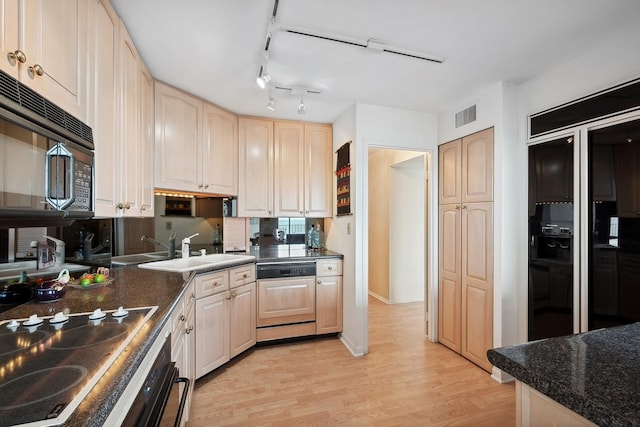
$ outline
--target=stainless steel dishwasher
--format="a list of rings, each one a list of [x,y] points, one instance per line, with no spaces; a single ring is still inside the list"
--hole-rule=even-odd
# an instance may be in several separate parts
[[[286,262],[268,262],[256,264],[256,271],[258,295],[257,342],[311,335],[316,334],[315,285],[316,266],[315,261],[288,261]]]

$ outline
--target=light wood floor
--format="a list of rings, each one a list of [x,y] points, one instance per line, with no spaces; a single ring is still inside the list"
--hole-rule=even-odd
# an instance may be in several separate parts
[[[188,427],[209,426],[411,426],[515,426],[515,394],[513,384],[501,385],[491,379],[488,373],[442,346],[427,341],[423,334],[423,303],[386,305],[370,297],[369,302],[369,355],[354,358],[337,338],[326,339],[256,348],[197,381],[195,387]]]

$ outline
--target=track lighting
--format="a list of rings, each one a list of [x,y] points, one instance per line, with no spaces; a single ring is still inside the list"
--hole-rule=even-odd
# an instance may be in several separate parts
[[[256,81],[258,85],[261,89],[265,89],[271,79],[271,76],[268,74],[262,74],[257,77]]]
[[[301,114],[305,114],[306,110],[306,108],[303,99],[302,95],[301,94],[300,103],[297,109],[297,113],[303,115]]]
[[[270,97],[267,105],[267,109],[272,110],[270,111],[275,111],[275,102],[274,98]]]

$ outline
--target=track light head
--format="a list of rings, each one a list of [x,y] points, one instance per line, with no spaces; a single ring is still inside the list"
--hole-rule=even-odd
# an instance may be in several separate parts
[[[302,115],[306,113],[306,107],[302,98],[302,96],[300,102],[300,103],[297,109],[297,113]]]
[[[271,97],[270,97],[267,105],[267,109],[272,110],[270,111],[274,111],[276,110],[275,105],[275,100]]]
[[[268,74],[262,74],[258,76],[256,80],[257,84],[261,89],[265,89],[272,77]]]

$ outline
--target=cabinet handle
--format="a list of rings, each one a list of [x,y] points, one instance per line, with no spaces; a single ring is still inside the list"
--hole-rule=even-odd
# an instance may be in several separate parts
[[[456,210],[459,210],[460,208],[457,204],[455,207]]]
[[[330,272],[333,268],[332,266],[328,266],[327,268]]]
[[[207,184],[205,184],[204,187],[206,189],[210,186]]]
[[[466,209],[467,208],[466,205],[462,205],[462,209]]]
[[[214,287],[218,286],[218,282],[216,281],[214,282],[213,282],[212,286],[213,284],[213,288]]]
[[[44,75],[44,70],[42,66],[38,64],[34,64],[34,65],[29,67],[28,70],[31,73],[36,76],[38,76],[40,77]]]
[[[195,327],[192,326],[188,327],[185,331],[186,334],[190,334],[193,330],[194,328]]]
[[[235,298],[236,297],[236,293],[234,292],[232,292],[231,295],[231,297]]]
[[[268,210],[268,214],[271,215],[272,211],[270,210]]]
[[[322,284],[321,280],[317,280],[317,284],[319,285]]]
[[[231,298],[231,296],[229,293],[226,298],[228,300],[232,299]]]
[[[182,314],[179,319],[181,321],[185,321],[185,319],[186,319],[184,315]]]
[[[191,295],[191,299],[195,299],[195,293],[192,293]]]
[[[246,273],[245,274],[244,273],[242,277],[244,278],[247,278],[248,276],[248,274]]]
[[[143,204],[141,207],[141,211],[145,211],[146,209],[150,207],[150,205]]]
[[[198,187],[198,188],[202,189],[203,188],[203,184],[199,184]]]
[[[20,63],[25,63],[27,59],[25,54],[24,52],[20,50],[15,50],[17,51],[11,52],[8,54],[9,58]]]

